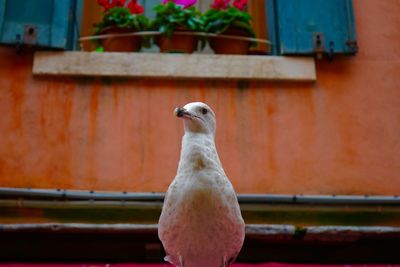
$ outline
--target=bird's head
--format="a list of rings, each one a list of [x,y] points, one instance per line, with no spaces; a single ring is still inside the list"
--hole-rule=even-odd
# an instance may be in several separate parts
[[[176,116],[184,119],[185,132],[190,132],[210,134],[214,134],[216,129],[216,120],[215,115],[213,111],[209,106],[204,103],[200,102],[194,102],[186,104],[183,108],[177,107],[174,112]]]

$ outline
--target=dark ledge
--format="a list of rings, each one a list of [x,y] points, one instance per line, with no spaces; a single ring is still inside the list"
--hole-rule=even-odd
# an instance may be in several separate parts
[[[105,261],[110,262],[161,262],[164,255],[162,246],[157,237],[157,225],[135,224],[52,224],[0,224],[0,261],[48,261],[63,261],[74,262],[78,261],[97,262]],[[331,263],[395,263],[400,261],[398,250],[400,246],[400,228],[392,227],[342,227],[338,226],[306,227],[296,227],[292,225],[246,225],[246,239],[238,260],[244,262],[280,261],[286,262]]]

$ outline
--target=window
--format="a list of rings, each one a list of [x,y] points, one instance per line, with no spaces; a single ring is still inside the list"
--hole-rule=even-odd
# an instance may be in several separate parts
[[[253,28],[255,29],[258,38],[268,39],[266,31],[265,1],[255,0],[250,0],[248,7],[248,11],[253,17]],[[92,26],[95,22],[100,20],[102,12],[102,8],[97,5],[97,1],[84,1],[84,12],[83,17],[82,36],[88,36],[92,34]],[[155,13],[153,7],[161,2],[161,0],[139,0],[139,3],[144,6],[145,15],[150,18],[155,18]],[[213,0],[198,0],[196,6],[201,12],[205,12],[212,4]],[[270,49],[265,44],[261,44],[254,49],[263,53],[267,53]],[[93,45],[89,42],[83,44],[85,50],[90,50],[94,49]]]
[[[335,54],[353,54],[357,53],[352,0],[254,0],[249,3],[249,11],[254,17],[254,27],[259,38],[268,38],[272,43],[271,53],[275,55],[296,55],[327,54],[331,56]],[[100,20],[102,8],[96,5],[96,1],[68,0],[0,0],[0,43],[18,46],[22,43],[52,48],[72,50],[77,48],[77,39],[79,35],[79,29],[82,29],[81,36],[90,35],[93,23]],[[162,0],[141,0],[148,16],[154,17],[152,7]],[[211,0],[199,0],[198,8],[205,10],[209,5]],[[267,51],[267,47],[260,45],[256,50]],[[90,49],[90,43],[86,43],[84,49]],[[80,22],[82,17],[82,28]]]
[[[249,1],[248,11],[253,17],[253,26],[256,32],[258,38],[269,39],[272,43],[271,50],[265,45],[260,45],[255,48],[258,52],[269,52],[275,55],[307,55],[317,53],[324,53],[332,56],[334,54],[354,54],[357,50],[357,45],[355,35],[353,8],[352,0],[268,0],[264,1],[258,0]],[[89,3],[85,3],[85,15],[93,16],[94,10],[98,10],[98,15],[95,19],[91,17],[84,18],[84,26],[83,31],[86,35],[90,35],[90,25],[100,19],[101,9],[96,6],[96,1]],[[146,15],[152,18],[154,14],[152,7],[162,0],[140,0],[145,8]],[[212,0],[200,0],[197,5],[200,10],[204,11],[209,7]]]

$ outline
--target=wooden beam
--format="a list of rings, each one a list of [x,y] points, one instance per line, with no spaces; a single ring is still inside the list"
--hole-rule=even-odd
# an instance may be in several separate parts
[[[192,55],[180,54],[145,53],[107,53],[85,52],[37,52],[34,59],[33,74],[38,75],[90,76],[100,76],[146,78],[192,79],[264,80],[283,81],[306,81],[311,82],[316,80],[316,72],[314,59],[310,57],[303,58],[299,57],[253,56],[221,55],[191,54]]]
[[[157,224],[161,211],[162,202],[116,201],[98,201],[90,200],[84,201],[80,200],[76,201],[8,199],[0,199],[0,223],[30,223],[34,222],[49,223],[57,222],[64,223],[68,222],[83,223],[106,223],[122,224],[126,223],[143,224]],[[254,204],[241,203],[240,207],[246,224],[291,224],[307,226],[327,226],[331,225],[344,226],[400,226],[400,206],[394,205],[381,206],[349,205],[345,204],[339,205],[295,204],[276,204],[272,203]]]
[[[391,239],[400,237],[400,227],[390,227],[386,226],[376,227],[338,226],[318,226],[298,227],[294,225],[276,224],[247,224],[245,228],[246,237],[255,239],[274,240],[293,240],[293,239],[326,243],[331,242],[356,242],[362,239],[367,239],[371,238],[375,240],[380,239]],[[28,224],[0,224],[0,233],[24,233],[29,232],[72,233],[93,233],[116,234],[157,234],[158,224],[103,224],[69,223],[30,223]]]

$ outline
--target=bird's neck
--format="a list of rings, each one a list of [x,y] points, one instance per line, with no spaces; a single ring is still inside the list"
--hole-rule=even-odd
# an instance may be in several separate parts
[[[181,156],[178,168],[178,172],[183,171],[199,171],[210,168],[219,169],[223,172],[223,171],[218,155],[215,145],[214,138],[213,134],[196,133],[190,132],[186,132],[182,140]]]

